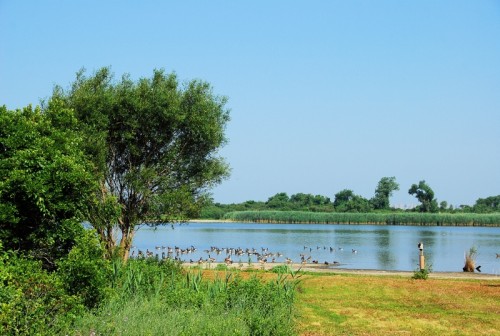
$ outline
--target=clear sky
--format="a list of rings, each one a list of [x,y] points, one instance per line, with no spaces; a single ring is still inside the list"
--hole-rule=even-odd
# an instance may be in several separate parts
[[[438,200],[454,205],[473,204],[476,199],[500,194],[500,0],[466,1],[382,1],[331,0],[293,1],[156,1],[0,0],[0,104],[13,109],[37,103],[50,96],[55,83],[67,87],[82,66],[90,72],[110,65],[117,78],[128,72],[133,79],[151,76],[154,68],[175,71],[182,80],[201,79],[212,83],[215,94],[228,96],[232,119],[227,128],[228,144],[220,151],[232,168],[232,176],[212,192],[215,202],[234,203],[249,200],[265,201],[277,192],[319,194],[332,198],[341,189],[351,189],[357,194],[371,199],[378,182],[383,176],[395,176],[400,188],[391,199],[392,205],[417,204],[416,199],[407,193],[412,184],[424,179],[432,187]]]

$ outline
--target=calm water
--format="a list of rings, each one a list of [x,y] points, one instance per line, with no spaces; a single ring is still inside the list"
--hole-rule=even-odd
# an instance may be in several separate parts
[[[427,264],[431,264],[434,272],[461,271],[464,264],[464,254],[470,247],[475,246],[478,252],[475,265],[480,265],[483,273],[500,275],[500,258],[496,258],[496,253],[500,253],[500,228],[464,227],[377,226],[371,225],[281,224],[217,223],[190,223],[180,225],[160,227],[156,229],[144,227],[137,232],[132,250],[149,250],[161,256],[162,252],[168,252],[167,247],[179,247],[183,249],[193,246],[197,249],[194,253],[180,255],[180,259],[188,261],[208,258],[208,254],[219,261],[223,261],[226,256],[225,251],[218,254],[214,251],[207,253],[212,247],[254,249],[260,252],[265,248],[274,253],[282,253],[282,257],[275,257],[277,262],[283,262],[287,257],[299,263],[302,254],[321,263],[338,261],[342,268],[355,269],[370,269],[414,271],[418,266],[418,242],[424,242],[424,252]],[[233,261],[247,263],[249,259],[248,254],[240,257],[233,257]],[[257,262],[256,256],[251,255],[252,262]]]

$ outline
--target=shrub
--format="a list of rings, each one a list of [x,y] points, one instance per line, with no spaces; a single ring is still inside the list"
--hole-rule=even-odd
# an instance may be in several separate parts
[[[86,230],[83,235],[77,238],[76,244],[65,258],[58,262],[59,269],[59,273],[69,294],[80,296],[88,308],[95,308],[105,297],[110,285],[109,280],[111,273],[110,261],[103,259],[104,251],[96,235],[94,230]]]
[[[56,273],[50,273],[44,270],[41,262],[21,257],[12,252],[2,252],[0,247],[0,335],[53,335],[68,327],[76,317],[83,313],[84,307],[78,297],[66,293],[62,282]]]

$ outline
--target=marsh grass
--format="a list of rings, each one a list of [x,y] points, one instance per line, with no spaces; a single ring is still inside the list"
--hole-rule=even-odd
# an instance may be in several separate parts
[[[115,291],[115,295],[96,311],[87,313],[77,320],[73,329],[65,334],[78,335],[88,335],[92,333],[99,335],[293,335],[293,305],[296,287],[299,281],[296,272],[290,275],[280,273],[273,279],[259,277],[260,272],[241,277],[241,271],[188,269],[182,269],[179,264],[167,261],[130,260],[126,266],[117,266],[113,278]]]
[[[500,226],[500,213],[482,214],[466,213],[462,214],[442,213],[426,213],[410,212],[384,213],[380,212],[362,213],[309,212],[297,211],[237,211],[227,213],[223,218],[227,220],[246,222],[279,223],[300,223],[323,224],[367,224],[390,225],[407,225],[430,226]]]

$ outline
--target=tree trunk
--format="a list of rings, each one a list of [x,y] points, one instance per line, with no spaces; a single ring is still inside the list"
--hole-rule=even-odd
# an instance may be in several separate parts
[[[112,225],[108,225],[104,228],[96,228],[97,233],[98,232],[100,239],[104,244],[105,250],[105,258],[110,259],[111,259],[114,253],[116,245],[116,241],[114,236],[113,235],[113,229]]]
[[[122,260],[125,264],[128,261],[133,238],[135,232],[133,228],[131,228],[127,225],[126,225],[121,228],[122,236],[120,243],[120,252],[119,252],[122,258]]]

